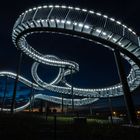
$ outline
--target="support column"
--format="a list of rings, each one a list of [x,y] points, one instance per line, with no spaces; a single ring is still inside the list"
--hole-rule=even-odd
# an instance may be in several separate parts
[[[8,77],[6,77],[5,87],[4,92],[4,94],[1,105],[1,111],[3,111],[4,104],[6,95],[8,82]]]
[[[33,82],[32,80],[31,91],[30,89],[30,93],[29,97],[30,95],[29,99],[30,103],[29,110],[30,113],[32,109],[32,113],[33,111],[33,106],[32,108],[33,98]]]
[[[11,112],[13,115],[14,111],[15,103],[16,93],[18,81],[20,72],[21,65],[22,59],[22,52],[20,52],[19,61],[18,60],[17,70],[17,74],[14,85],[13,95],[12,99],[11,108]]]
[[[62,92],[61,95],[62,100],[60,101],[62,101],[61,104],[61,112],[63,115],[64,111],[64,96]],[[61,81],[63,85],[65,82],[65,78],[63,74],[62,81]]]
[[[110,112],[110,118],[111,124],[113,124],[112,113],[113,112],[111,99],[108,95],[109,108]]]
[[[93,110],[92,112],[93,107],[92,109],[93,104],[89,104],[89,112],[91,117],[93,114]],[[88,97],[91,98],[91,97],[92,96]]]
[[[63,97],[63,93],[61,93],[62,99],[62,103],[61,107],[62,105],[61,112],[63,115],[64,110]]]
[[[40,101],[40,113],[43,113],[43,107],[44,103],[42,99]]]
[[[68,116],[68,105],[66,105],[66,113]]]
[[[45,119],[48,120],[48,105],[46,100],[45,105]]]
[[[33,89],[32,101],[32,113],[35,107],[35,101],[34,94],[35,96],[35,91]]]
[[[90,105],[89,108],[90,112],[90,116],[94,115],[93,114],[92,109],[92,105]]]
[[[74,116],[74,99],[73,88],[73,84],[72,80],[73,82],[72,73],[72,67],[71,69],[71,91],[72,103],[72,113]]]
[[[30,114],[32,109],[31,104],[31,95],[29,98],[30,103],[29,108],[29,109]]]
[[[125,103],[127,110],[129,122],[131,124],[137,124],[137,119],[135,110],[134,105],[131,94],[127,80],[127,79],[124,68],[123,63],[121,59],[122,59],[120,53],[118,49],[115,49],[114,52],[115,59],[118,71],[119,76],[122,86],[122,88],[124,93],[124,97]]]
[[[30,103],[32,111],[33,113],[34,105],[34,89],[33,80],[32,80],[31,93],[30,95],[31,101]]]

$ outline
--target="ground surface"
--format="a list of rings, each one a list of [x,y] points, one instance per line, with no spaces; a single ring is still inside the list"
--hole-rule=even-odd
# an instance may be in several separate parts
[[[0,115],[0,139],[2,140],[2,139],[6,140],[7,139],[12,140],[10,139],[19,140],[70,140],[126,140],[124,139],[131,140],[139,140],[140,136],[140,128],[134,128],[126,127],[119,125],[112,125],[107,123],[107,121],[98,120],[93,119],[89,119],[88,118],[87,123],[74,123],[73,118],[71,117],[56,117],[56,124],[54,121],[54,116],[49,116],[47,122],[43,115],[28,113],[21,113],[13,115],[2,113]]]

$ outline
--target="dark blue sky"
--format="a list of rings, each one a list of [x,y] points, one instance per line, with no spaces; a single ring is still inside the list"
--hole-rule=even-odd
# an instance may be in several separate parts
[[[114,65],[114,60],[112,52],[101,46],[96,45],[86,41],[74,38],[66,37],[64,36],[43,34],[38,36],[36,35],[30,38],[29,40],[36,49],[45,54],[55,54],[61,58],[75,61],[79,63],[80,67],[80,72],[74,75],[74,85],[84,87],[102,87],[117,83],[118,81],[118,77],[115,64]],[[4,1],[0,6],[0,15],[1,19],[0,26],[1,24],[0,35],[0,71],[3,70],[11,71],[15,72],[17,64],[18,56],[18,51],[14,46],[12,42],[11,36],[12,28],[18,16],[24,11],[29,8],[40,5],[45,4],[63,4],[77,6],[85,8],[90,9],[109,15],[110,17],[114,17],[129,26],[133,29],[138,33],[140,33],[140,29],[139,24],[140,26],[139,13],[139,7],[138,0],[134,0],[130,2],[125,0],[121,1],[117,0],[118,1],[110,0],[66,0],[28,0],[14,0],[10,1]],[[49,66],[45,66],[41,64],[39,68],[40,71],[39,74],[44,80],[49,81],[54,78],[57,73],[58,69],[56,68],[52,68]],[[29,57],[24,55],[22,64],[21,75],[25,76],[26,78],[31,79],[30,69],[32,64],[34,61]],[[128,65],[127,65],[126,69],[129,70]]]

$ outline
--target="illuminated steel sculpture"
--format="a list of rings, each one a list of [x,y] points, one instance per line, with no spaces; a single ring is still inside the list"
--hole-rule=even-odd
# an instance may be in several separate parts
[[[40,99],[52,102],[59,104],[61,104],[62,102],[62,98],[60,97],[53,96],[40,94],[35,94],[37,95],[33,95],[31,98],[31,101],[28,101],[24,106],[16,108],[16,109],[13,110],[16,112],[21,111],[28,107],[33,100],[36,99]],[[98,98],[92,99],[94,98],[84,98],[80,99],[74,99],[74,105],[77,106],[85,105],[90,104],[98,100]],[[19,76],[19,81],[28,86],[36,90],[40,90],[41,91],[45,89],[39,87],[37,84],[33,83],[25,78],[21,76]],[[10,72],[0,72],[0,77],[5,76],[10,77],[8,78],[16,79],[17,74]],[[72,105],[72,101],[71,99],[63,98],[63,102],[64,105]],[[3,111],[10,111],[10,109],[3,109]]]
[[[27,42],[26,37],[31,35],[35,33],[40,33],[44,32],[51,33],[58,33],[71,36],[76,37],[90,41],[95,43],[100,44],[112,50],[117,49],[121,52],[122,57],[127,60],[131,67],[130,73],[127,77],[127,81],[129,85],[131,91],[137,88],[140,84],[140,42],[139,38],[134,31],[123,24],[121,22],[100,13],[85,9],[81,9],[77,7],[53,5],[45,5],[41,6],[35,7],[26,11],[20,15],[15,24],[13,28],[12,37],[13,42],[17,48],[36,61],[33,65],[31,70],[33,78],[37,84],[34,83],[34,88],[41,90],[46,89],[55,92],[63,94],[71,94],[71,85],[66,81],[65,77],[70,74],[79,71],[79,65],[75,62],[66,60],[62,60],[56,56],[50,55],[46,55],[42,54],[36,50]],[[73,94],[79,96],[83,97],[83,99],[74,99],[74,105],[82,105],[94,102],[99,98],[112,97],[123,95],[122,83],[119,83],[115,85],[110,85],[109,87],[97,89],[89,89],[73,87]],[[37,74],[37,70],[39,63],[47,65],[59,67],[59,72],[57,77],[51,83],[47,83],[41,80]],[[54,101],[57,97],[51,97],[44,95],[36,95],[37,98],[45,99]],[[21,76],[19,80],[31,87],[31,82]],[[7,73],[7,74],[3,72],[1,75],[7,75],[15,78],[12,73]],[[71,99],[65,99],[65,104],[71,104]],[[57,85],[62,81],[66,86],[61,86]],[[56,103],[60,103],[60,100],[59,101]]]

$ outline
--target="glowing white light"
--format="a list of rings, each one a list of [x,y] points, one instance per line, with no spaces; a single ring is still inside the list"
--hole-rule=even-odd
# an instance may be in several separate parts
[[[76,7],[75,10],[80,10],[80,8],[78,7]]]
[[[115,19],[114,18],[110,18],[111,21],[115,21]]]
[[[117,88],[120,88],[122,86],[118,85]]]
[[[53,8],[53,5],[49,5],[49,8]]]
[[[136,32],[132,31],[132,33],[136,35]]]
[[[118,40],[115,38],[113,38],[113,41],[116,42]]]
[[[65,23],[65,20],[61,20],[61,23]]]
[[[90,28],[89,25],[84,25],[84,28],[89,29]]]
[[[122,45],[122,43],[120,42],[117,43],[120,45]]]
[[[72,24],[74,24],[75,25],[76,27],[78,23],[76,22]]]
[[[94,11],[89,11],[89,13],[94,14]]]
[[[96,15],[101,16],[101,13],[96,13]]]
[[[70,6],[67,8],[72,9],[74,8]]]
[[[55,22],[60,23],[60,20],[58,19],[55,20],[57,21]]]
[[[42,22],[44,22],[43,18],[41,21]]]
[[[130,28],[127,29],[132,32],[132,29]]]
[[[123,24],[122,26],[125,28],[127,28],[127,26]]]
[[[87,9],[82,9],[82,11],[87,12]]]
[[[21,17],[24,13],[24,12],[20,15]]]
[[[54,22],[54,19],[49,20],[52,22]]]
[[[38,8],[34,7],[33,10],[36,10]]]
[[[122,23],[119,21],[115,22],[120,25]]]
[[[47,8],[47,5],[44,5],[43,8]]]
[[[106,32],[102,32],[103,35],[107,35]]]
[[[33,10],[31,9],[28,10],[29,12]]]
[[[99,29],[96,30],[97,33],[101,33],[101,30]]]
[[[37,20],[38,23],[40,23],[40,20]]]
[[[108,35],[108,38],[111,38],[112,36],[113,35]]]
[[[80,22],[78,26],[80,27],[83,27],[83,24],[81,23]]]
[[[104,18],[108,18],[108,16],[107,15],[103,15]]]
[[[66,8],[66,6],[64,5],[62,5],[62,8]]]
[[[70,25],[71,23],[71,21],[67,21],[66,23]]]
[[[60,6],[59,5],[55,5],[55,8],[59,8]]]
[[[41,9],[42,7],[43,6],[39,6],[38,9]]]

